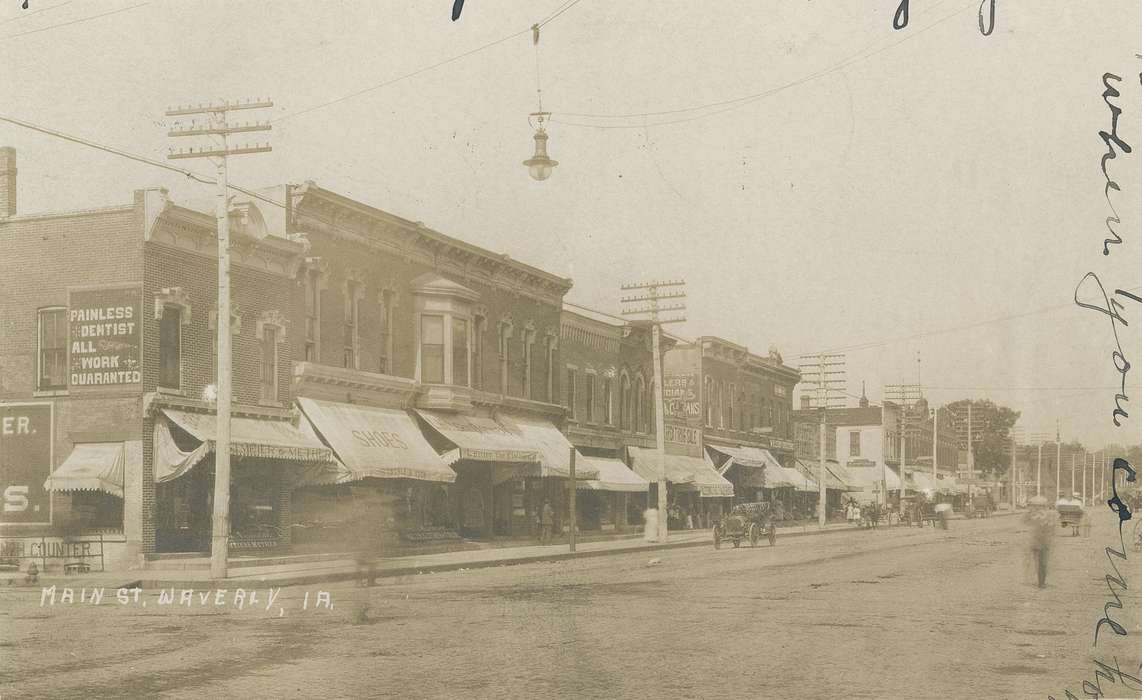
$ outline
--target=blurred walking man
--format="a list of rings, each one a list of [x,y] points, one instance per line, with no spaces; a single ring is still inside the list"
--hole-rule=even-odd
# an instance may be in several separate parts
[[[1029,526],[1029,546],[1035,569],[1039,588],[1045,588],[1049,554],[1057,519],[1046,499],[1038,495],[1030,499],[1028,503],[1029,509],[1023,520]]]

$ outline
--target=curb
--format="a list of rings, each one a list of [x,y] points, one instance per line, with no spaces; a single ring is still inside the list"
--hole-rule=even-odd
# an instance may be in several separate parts
[[[703,537],[685,541],[634,545],[617,548],[571,552],[563,551],[545,554],[461,562],[451,562],[420,565],[402,564],[386,568],[382,562],[376,573],[376,579],[394,578],[446,572],[559,561],[643,552],[649,552],[712,545],[712,537]],[[217,584],[286,587],[331,582],[359,580],[360,574],[355,570],[317,571],[274,577],[184,580],[136,578],[121,585],[126,588],[140,587],[144,589],[217,587]],[[780,539],[865,531],[858,526],[821,530],[798,530],[778,533]],[[992,517],[1013,516],[1019,512],[1004,511],[992,513]],[[906,527],[896,523],[885,529]]]

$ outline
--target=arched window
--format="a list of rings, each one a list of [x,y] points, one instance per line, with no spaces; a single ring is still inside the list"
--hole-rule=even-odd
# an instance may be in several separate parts
[[[708,376],[704,378],[703,397],[705,404],[705,425],[708,427],[713,427],[714,405],[715,398],[714,395],[714,386],[712,378]]]
[[[640,374],[636,380],[635,387],[634,406],[632,420],[634,430],[640,432],[645,432],[644,428],[645,402],[645,382]]]
[[[631,409],[630,405],[631,399],[631,389],[630,378],[624,371],[620,380],[619,408],[620,416],[620,427],[624,430],[630,430],[631,426],[630,420],[631,416]]]

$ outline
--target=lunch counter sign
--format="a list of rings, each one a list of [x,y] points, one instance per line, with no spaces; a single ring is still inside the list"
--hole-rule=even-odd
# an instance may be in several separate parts
[[[71,386],[97,386],[137,384],[141,382],[140,361],[140,307],[141,293],[138,288],[119,288],[115,289],[73,290],[70,295],[69,311],[70,361],[69,382]]]

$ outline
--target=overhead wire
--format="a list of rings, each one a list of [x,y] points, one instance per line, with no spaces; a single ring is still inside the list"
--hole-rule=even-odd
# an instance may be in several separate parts
[[[973,2],[889,44],[874,50],[872,44],[847,59],[826,68],[786,83],[754,94],[683,108],[624,114],[606,114],[560,111],[554,112],[551,122],[572,126],[600,129],[640,129],[650,126],[661,126],[682,123],[710,117],[740,108],[759,100],[837,72],[851,65],[889,50],[929,30],[974,7]],[[559,115],[589,119],[644,119],[639,124],[596,124],[564,119]],[[715,110],[681,118],[651,122],[644,121],[651,117],[696,112],[711,109]]]
[[[463,59],[532,32],[534,27],[543,27],[582,0],[571,0],[535,24],[470,50],[435,63],[322,103],[271,119],[271,123],[278,123],[328,107],[350,100]]]
[[[12,39],[48,31],[114,15],[137,9],[152,4],[148,1],[102,13],[55,24],[44,27],[8,35],[0,37],[0,40]],[[52,7],[59,7],[59,4]]]
[[[7,19],[0,21],[0,24],[6,24],[21,20],[71,4],[72,0],[67,0],[64,2],[39,9],[26,12],[22,11],[17,15]]]

